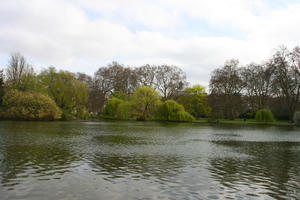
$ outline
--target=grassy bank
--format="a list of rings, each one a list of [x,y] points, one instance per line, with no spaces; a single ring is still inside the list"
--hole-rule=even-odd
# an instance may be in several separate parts
[[[247,119],[245,122],[244,119],[236,119],[232,120],[226,119],[220,119],[213,121],[208,121],[208,118],[200,118],[202,119],[198,119],[191,122],[177,121],[169,121],[152,119],[144,120],[147,121],[168,122],[189,123],[215,124],[237,124],[244,125],[242,124],[249,125],[264,125],[283,126],[295,126],[295,123],[289,123],[288,121],[284,121],[266,122],[258,122],[254,120],[256,119]],[[120,121],[136,121],[136,119],[135,118],[132,118],[128,119],[123,119]],[[121,119],[100,119],[103,120],[114,121],[118,121]]]
[[[203,119],[199,119],[192,122],[197,123],[205,123],[222,124],[245,124],[262,125],[266,125],[283,126],[292,126],[296,125],[293,123],[289,123],[288,121],[284,121],[266,122],[258,122],[254,120],[256,119],[246,119],[248,120],[240,119],[236,119],[232,120],[226,119],[220,119],[212,121],[208,121],[208,119],[206,118],[201,118]]]

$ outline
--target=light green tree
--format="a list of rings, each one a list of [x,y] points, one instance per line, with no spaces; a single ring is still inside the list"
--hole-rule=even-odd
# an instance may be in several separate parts
[[[203,116],[207,116],[210,114],[211,110],[211,109],[208,102],[208,98],[206,93],[205,88],[200,85],[194,85],[193,87],[189,87],[184,90],[184,92],[183,96],[180,97],[179,102],[180,103],[184,106],[185,110],[195,117],[197,118]]]
[[[82,118],[86,118],[88,114],[86,107],[88,101],[89,93],[88,86],[84,83],[76,79],[72,73],[65,71],[61,71],[57,72],[54,67],[51,67],[46,70],[42,71],[39,76],[40,80],[43,84],[48,90],[48,94],[56,103],[63,111],[62,119],[70,119],[74,117]]]
[[[5,119],[16,120],[55,120],[60,118],[61,114],[61,110],[57,106],[53,100],[46,95],[40,93],[32,92],[24,92],[16,90],[10,90],[4,94],[1,112],[1,118]]]
[[[156,114],[156,118],[160,120],[173,121],[191,121],[195,120],[195,118],[183,109],[185,108],[174,100],[167,100],[160,105],[158,110]]]
[[[131,101],[132,109],[134,116],[136,116],[138,121],[139,120],[145,120],[152,114],[156,111],[156,109],[160,102],[160,98],[161,98],[158,92],[154,89],[150,87],[144,86],[142,86],[137,89],[132,96]]]
[[[273,122],[275,121],[272,111],[268,109],[261,109],[257,111],[255,115],[255,120],[258,122]]]
[[[116,119],[117,118],[118,110],[119,105],[124,101],[115,97],[112,97],[106,104],[102,111],[101,116],[104,118],[112,119]]]

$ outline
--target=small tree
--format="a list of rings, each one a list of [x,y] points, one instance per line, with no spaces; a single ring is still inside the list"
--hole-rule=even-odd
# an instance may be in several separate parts
[[[160,96],[158,92],[154,89],[150,87],[144,86],[142,86],[136,90],[132,96],[131,104],[132,104],[133,113],[137,118],[137,120],[146,120],[150,115],[154,113],[156,109],[159,104],[160,100]]]
[[[255,119],[258,122],[273,122],[275,121],[274,118],[272,111],[268,109],[263,109],[259,110],[256,112]]]

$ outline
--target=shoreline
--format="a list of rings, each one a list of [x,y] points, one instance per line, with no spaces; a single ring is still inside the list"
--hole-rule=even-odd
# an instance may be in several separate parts
[[[101,118],[99,119],[88,119],[84,120],[84,119],[63,120],[54,120],[50,121],[44,120],[0,120],[0,122],[3,121],[25,122],[91,122],[108,121],[121,122],[119,121],[138,122],[147,122],[176,123],[190,123],[197,124],[218,125],[225,125],[223,124],[232,125],[251,125],[276,126],[297,127],[295,123],[290,123],[285,121],[267,122],[258,122],[251,120],[244,121],[241,119],[227,120],[223,119],[216,121],[210,121],[210,122],[205,118],[192,121],[173,121],[155,120],[151,120],[139,121],[135,119],[107,119]]]

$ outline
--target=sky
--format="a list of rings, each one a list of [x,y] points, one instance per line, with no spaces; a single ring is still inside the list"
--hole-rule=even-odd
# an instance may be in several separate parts
[[[132,67],[136,67],[146,64],[166,64],[178,66],[186,72],[188,81],[194,84],[208,85],[211,73],[215,69],[221,67],[225,61],[233,58],[240,60],[241,66],[254,62],[260,63],[270,57],[279,45],[285,45],[290,48],[300,45],[300,0],[8,0],[0,0],[0,68],[5,68],[11,52],[20,52],[37,71],[51,66],[73,72],[82,72],[92,75],[100,67],[105,66],[113,61]]]

